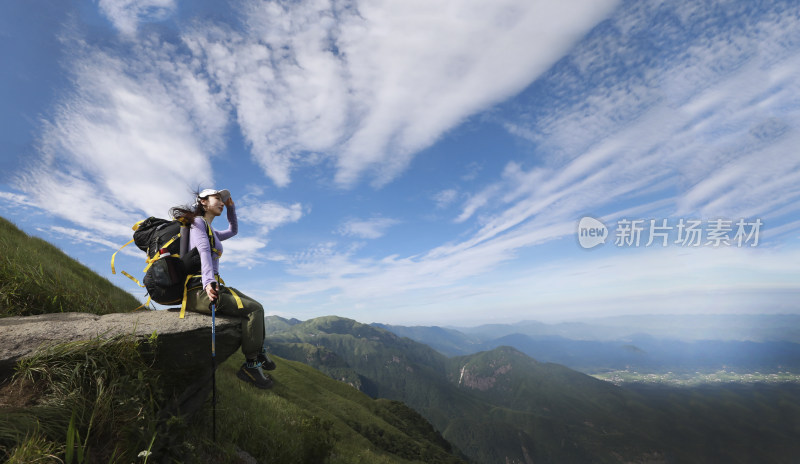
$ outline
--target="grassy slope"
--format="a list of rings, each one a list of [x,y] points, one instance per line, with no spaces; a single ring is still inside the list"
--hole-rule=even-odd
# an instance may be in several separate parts
[[[21,316],[59,312],[88,312],[98,314],[131,311],[140,305],[136,298],[108,281],[46,241],[27,235],[6,219],[0,217],[0,300],[0,317]]]
[[[261,463],[322,462],[328,449],[331,463],[402,463],[406,462],[445,463],[461,462],[450,452],[448,443],[418,414],[401,403],[385,400],[376,400],[341,382],[336,381],[304,364],[275,357],[278,368],[271,373],[276,385],[270,391],[261,391],[238,380],[234,375],[244,358],[239,354],[232,357],[219,368],[217,380],[219,396],[218,408],[219,436],[222,442],[233,443],[249,452]]]

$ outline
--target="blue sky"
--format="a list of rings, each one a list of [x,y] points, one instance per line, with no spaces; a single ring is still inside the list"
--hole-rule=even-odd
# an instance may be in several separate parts
[[[800,9],[793,1],[473,1],[256,1],[100,0],[96,1],[9,1],[0,3],[0,76],[3,215],[30,234],[42,237],[138,297],[143,291],[109,268],[110,253],[130,238],[132,223],[149,216],[165,217],[170,206],[191,202],[190,191],[199,186],[231,189],[239,214],[240,234],[226,243],[221,267],[224,280],[262,302],[268,313],[301,319],[334,314],[366,322],[461,325],[534,319],[548,322],[619,314],[800,313]],[[578,222],[588,215],[607,228],[606,242],[585,249],[578,240]],[[144,254],[129,246],[117,259],[117,267],[138,275]],[[641,244],[624,241],[627,221],[643,225]],[[679,226],[695,220],[702,240],[687,243]]]

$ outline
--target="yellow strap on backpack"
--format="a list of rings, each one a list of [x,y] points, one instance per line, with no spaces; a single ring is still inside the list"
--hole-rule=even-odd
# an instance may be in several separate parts
[[[136,283],[139,287],[144,288],[145,286],[139,282],[140,281],[125,271],[121,271],[121,273]]]
[[[118,252],[136,240],[132,239],[120,247],[117,251],[112,254],[111,262],[111,266],[112,274],[116,274],[115,265],[115,258]],[[123,270],[121,273],[136,283],[139,287],[144,288],[144,285],[141,284],[139,280],[134,277],[130,274]],[[140,308],[148,306],[151,300],[150,296],[148,296],[147,301],[143,304],[133,310],[134,312]],[[132,225],[132,230],[136,231],[140,225],[145,220],[141,220]]]
[[[186,306],[187,306],[188,284],[189,279],[197,275],[189,275],[186,279],[184,285],[184,291],[179,318],[185,318]],[[234,298],[236,302],[238,309],[244,309],[243,303],[241,299],[238,295],[232,288],[228,287],[223,287],[228,289]],[[222,286],[226,286],[220,275],[216,275],[216,280],[222,284]]]
[[[243,304],[240,298],[235,292],[232,288],[226,287],[230,291],[234,298],[237,303],[237,306],[239,309],[243,309]]]
[[[134,309],[131,311],[135,311],[139,309],[140,308],[145,307],[149,307],[150,301],[151,301],[151,297],[149,295],[145,303]]]
[[[183,295],[179,317],[181,319],[185,318],[186,305],[187,301],[188,288],[188,283],[191,278],[195,276],[190,274],[186,278],[184,284],[184,288]]]
[[[116,274],[115,269],[115,258],[118,252],[131,243],[135,241],[132,239],[126,243],[115,252],[112,255],[111,262],[111,266],[112,274]]]
[[[147,265],[142,272],[146,273],[153,263],[161,258],[160,250],[155,253],[153,258],[146,258]],[[166,248],[176,240],[180,237],[180,233],[179,233],[166,242],[161,248]],[[175,254],[169,256],[171,256],[179,258],[181,255]]]
[[[116,252],[112,254],[111,263],[112,274],[116,274],[115,269],[115,260],[116,254],[128,245],[134,242],[134,239],[132,239],[126,243],[119,248]],[[140,220],[133,225],[132,228],[133,231],[136,231],[141,223],[145,220]],[[127,274],[129,277],[131,275]]]

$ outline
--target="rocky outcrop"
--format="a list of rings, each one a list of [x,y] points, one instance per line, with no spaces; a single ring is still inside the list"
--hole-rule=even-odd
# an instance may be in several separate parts
[[[507,364],[495,369],[492,375],[488,376],[481,376],[469,370],[467,365],[463,366],[460,372],[460,377],[458,383],[459,386],[463,385],[468,388],[475,389],[482,391],[486,391],[494,387],[499,376],[507,373],[512,370],[511,364]],[[495,367],[493,363],[490,367]]]
[[[128,313],[117,313],[100,316],[86,313],[57,313],[23,317],[0,318],[0,383],[11,376],[16,362],[30,355],[45,344],[56,344],[99,337],[108,338],[120,335],[134,335],[145,339],[157,333],[157,342],[154,362],[156,368],[168,374],[167,378],[175,399],[172,412],[191,413],[202,405],[210,392],[212,367],[211,352],[211,316],[187,312],[184,319],[180,319],[177,312],[163,310]],[[216,317],[216,360],[219,365],[239,348],[241,339],[241,319],[221,316]]]

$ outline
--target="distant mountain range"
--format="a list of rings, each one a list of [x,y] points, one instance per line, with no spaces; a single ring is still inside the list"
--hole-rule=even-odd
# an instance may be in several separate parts
[[[472,461],[481,463],[686,462],[789,462],[800,454],[800,386],[794,384],[675,389],[650,387],[622,388],[557,364],[540,362],[509,346],[449,358],[430,347],[384,329],[333,316],[301,322],[272,316],[267,318],[268,341],[273,352],[282,357],[303,362],[374,397],[402,401],[424,416],[443,436]],[[486,343],[478,336],[444,328],[414,328],[430,336],[438,333],[441,346]]]
[[[581,340],[610,341],[623,339],[638,334],[647,334],[655,338],[685,341],[707,340],[764,342],[781,341],[800,343],[800,315],[791,314],[691,315],[649,314],[651,315],[633,315],[586,319],[581,321],[547,324],[535,321],[524,321],[513,324],[489,324],[468,328],[448,327],[467,334],[494,338],[515,333],[522,333],[533,336],[552,335]]]
[[[756,370],[767,373],[789,370],[800,372],[800,315],[755,315],[663,316],[651,315],[607,318],[578,323],[546,324],[530,321],[513,324],[492,324],[471,328],[413,327],[372,324],[427,345],[448,356],[464,355],[492,349],[499,346],[511,346],[540,361],[558,363],[586,373],[630,369],[645,373],[654,372],[703,372],[727,369],[750,372]]]

